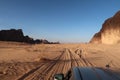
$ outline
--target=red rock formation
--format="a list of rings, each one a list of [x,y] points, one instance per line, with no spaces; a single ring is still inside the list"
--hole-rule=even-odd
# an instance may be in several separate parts
[[[94,35],[90,42],[91,43],[98,43],[111,44],[115,44],[120,43],[120,11],[118,11],[114,16],[106,20],[102,26],[102,28],[99,32]]]

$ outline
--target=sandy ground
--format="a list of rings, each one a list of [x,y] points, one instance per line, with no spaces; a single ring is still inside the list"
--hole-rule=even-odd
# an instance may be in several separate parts
[[[110,65],[110,69],[114,71],[117,76],[120,76],[120,46],[119,44],[113,45],[94,44],[48,44],[30,45],[22,43],[4,42],[0,42],[0,80],[52,80],[55,73],[62,73],[66,74],[67,71],[71,68],[76,66],[83,67],[89,66],[90,67],[97,67],[106,68],[106,65]]]

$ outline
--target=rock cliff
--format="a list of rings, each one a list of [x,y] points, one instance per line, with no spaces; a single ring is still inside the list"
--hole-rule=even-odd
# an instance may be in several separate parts
[[[120,11],[118,11],[114,16],[108,19],[104,22],[100,31],[94,35],[90,42],[91,43],[96,43],[111,44],[115,44],[120,43]]]

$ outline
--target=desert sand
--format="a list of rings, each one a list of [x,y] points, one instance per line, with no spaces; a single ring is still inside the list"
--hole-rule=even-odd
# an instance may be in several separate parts
[[[75,44],[39,44],[31,45],[23,43],[11,42],[2,42],[1,40],[0,45],[0,80],[52,80],[55,73],[62,73],[66,74],[69,69],[76,66],[83,67],[98,67],[102,68],[107,69],[106,65],[109,65],[111,70],[113,70],[115,75],[120,79],[120,44],[111,45],[99,44],[91,44],[87,43]]]

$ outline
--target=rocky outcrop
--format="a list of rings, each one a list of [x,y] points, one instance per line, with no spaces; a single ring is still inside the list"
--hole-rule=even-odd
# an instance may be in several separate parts
[[[33,42],[35,42],[35,44],[61,44],[58,42],[49,42],[48,40],[44,39],[37,39]]]
[[[101,43],[101,33],[99,32],[95,34],[90,42],[91,43]]]
[[[49,44],[51,43],[44,39],[37,39],[33,41],[37,44]]]
[[[28,36],[24,36],[23,31],[22,33],[22,29],[17,29],[19,30],[13,29],[9,29],[11,30],[0,30],[0,41],[9,41],[22,42],[33,43],[34,42],[33,39]]]
[[[91,43],[96,43],[111,44],[115,44],[120,43],[120,11],[118,11],[114,16],[108,19],[104,22],[100,31],[94,35],[90,42]]]
[[[34,44],[59,44],[59,42],[50,42],[44,39],[38,39],[34,40],[34,39],[28,36],[24,36],[22,29],[17,29],[19,30],[13,29],[9,29],[11,30],[0,30],[0,41],[9,41],[22,42]]]

